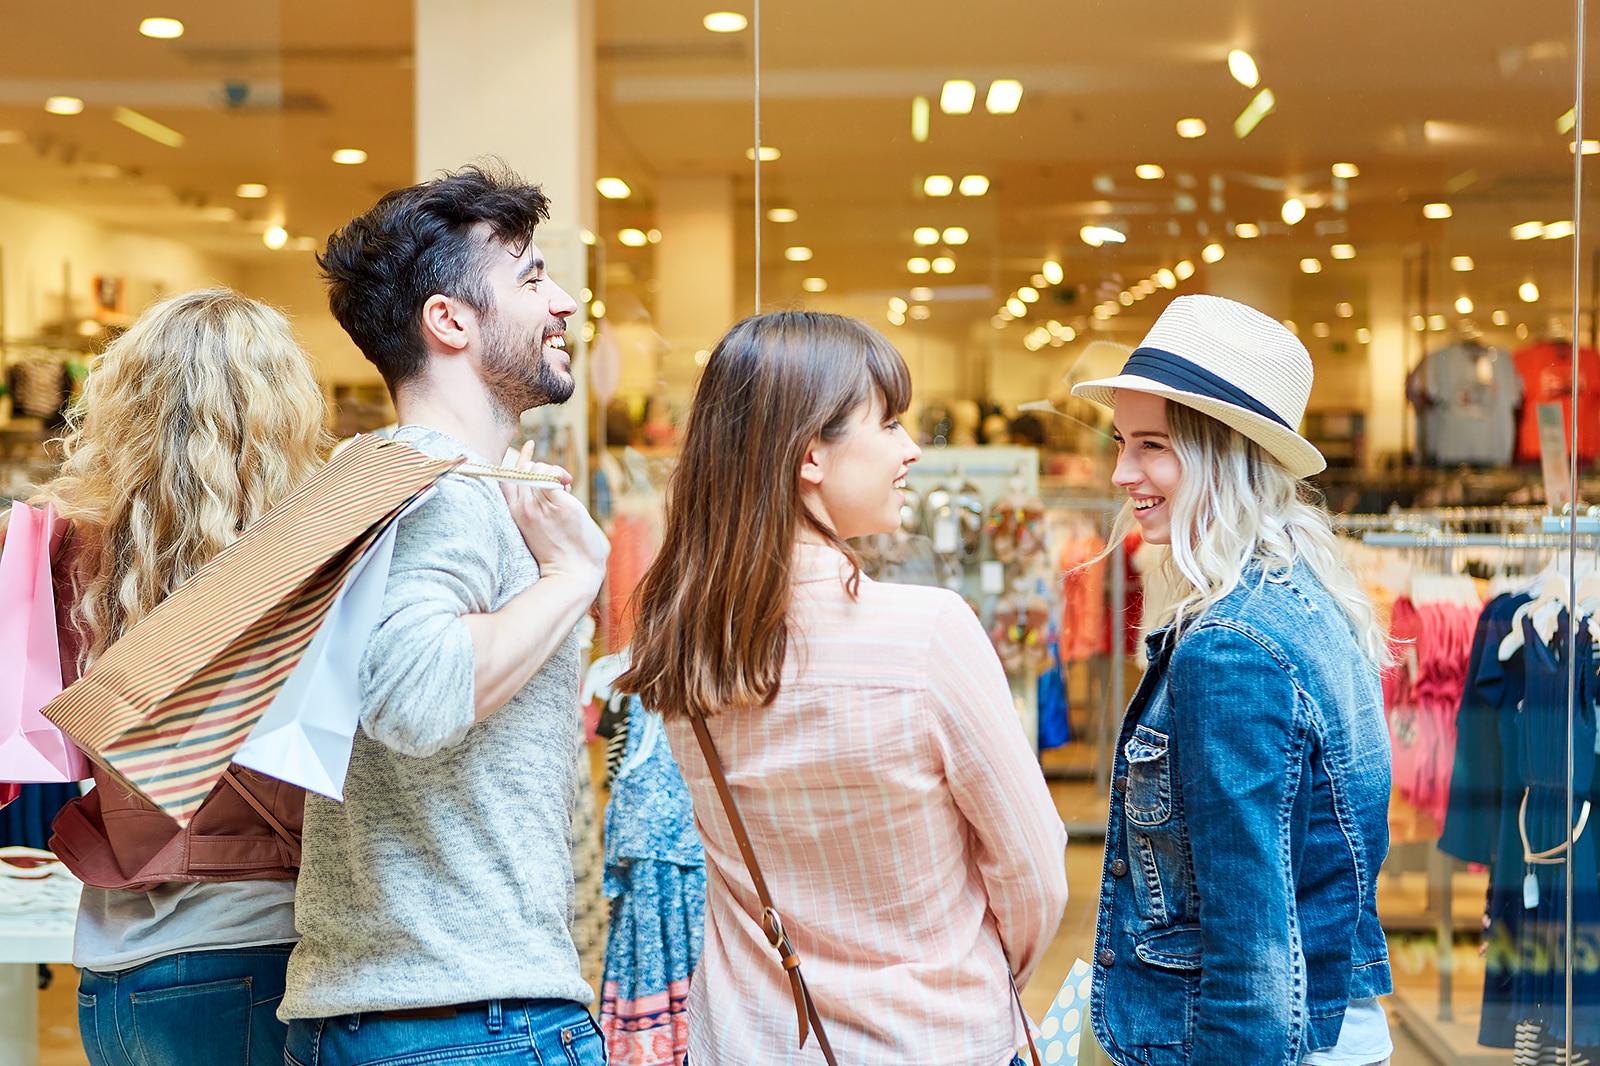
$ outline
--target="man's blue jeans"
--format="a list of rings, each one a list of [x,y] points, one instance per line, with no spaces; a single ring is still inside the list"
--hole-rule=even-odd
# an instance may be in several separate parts
[[[604,1040],[590,1013],[577,1003],[561,1000],[499,1000],[439,1009],[355,1014],[322,1019],[300,1019],[291,1021],[284,1061],[288,1066],[352,1066],[380,1062],[387,1066],[453,1063],[492,1064],[496,1066],[605,1066]]]
[[[287,962],[292,944],[179,953],[121,972],[81,971],[78,998],[80,1034],[90,1066],[281,1066],[287,1028],[275,1016],[284,991]]]

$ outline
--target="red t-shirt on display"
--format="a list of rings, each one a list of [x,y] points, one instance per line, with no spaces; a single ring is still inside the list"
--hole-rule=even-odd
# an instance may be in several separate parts
[[[1571,425],[1571,346],[1564,342],[1544,341],[1522,348],[1513,355],[1515,367],[1522,380],[1524,397],[1517,442],[1517,460],[1523,462],[1538,462],[1540,455],[1537,407],[1542,404],[1561,402],[1564,425]],[[1588,347],[1580,347],[1578,365],[1578,440],[1575,456],[1581,461],[1590,461],[1600,454],[1600,354]]]

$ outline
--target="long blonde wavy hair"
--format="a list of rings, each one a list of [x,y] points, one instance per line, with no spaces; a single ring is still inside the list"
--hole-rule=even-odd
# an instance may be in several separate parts
[[[80,550],[73,576],[76,596],[73,619],[84,641],[79,665],[85,669],[101,652],[321,465],[328,447],[326,403],[306,356],[282,313],[224,288],[173,296],[151,307],[94,362],[60,445],[63,461],[58,475],[37,496],[70,521]]]
[[[1365,657],[1377,667],[1390,662],[1390,653],[1369,596],[1347,564],[1318,490],[1292,475],[1252,441],[1225,424],[1184,405],[1168,401],[1166,409],[1170,442],[1180,464],[1181,476],[1171,500],[1171,546],[1153,582],[1172,593],[1155,607],[1150,629],[1172,624],[1179,634],[1209,608],[1237,589],[1249,564],[1259,564],[1263,575],[1307,567],[1342,610]],[[1136,526],[1131,500],[1118,515],[1109,544],[1119,544]]]

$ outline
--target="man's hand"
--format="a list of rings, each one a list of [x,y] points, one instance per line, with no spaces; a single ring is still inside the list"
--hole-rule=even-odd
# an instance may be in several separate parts
[[[564,577],[587,585],[594,594],[604,579],[610,543],[586,509],[570,491],[572,476],[562,468],[532,462],[532,442],[524,446],[516,464],[517,469],[556,474],[562,478],[562,488],[540,488],[514,482],[501,482],[509,509],[530,552],[539,565],[541,579]]]

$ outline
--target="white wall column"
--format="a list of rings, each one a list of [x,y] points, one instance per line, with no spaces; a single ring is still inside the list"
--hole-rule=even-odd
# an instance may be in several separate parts
[[[540,184],[552,201],[552,218],[535,236],[553,278],[576,298],[587,284],[588,250],[580,235],[595,228],[594,40],[593,5],[584,0],[415,0],[416,178],[422,180],[490,154],[501,158],[527,180]],[[568,349],[573,351],[577,390],[561,409],[541,409],[532,418],[557,420],[574,434],[577,483],[587,489],[587,346],[580,343],[586,308],[569,320]],[[485,49],[492,44],[502,53],[488,58]]]
[[[659,331],[668,348],[661,357],[659,376],[674,399],[688,399],[699,369],[694,358],[697,351],[711,349],[735,320],[735,234],[733,178],[725,175],[663,176],[656,184],[656,220],[663,237],[655,247],[656,317]]]
[[[1404,261],[1397,255],[1372,258],[1367,264],[1368,325],[1372,338],[1367,347],[1367,362],[1370,393],[1367,405],[1366,448],[1368,468],[1376,469],[1384,456],[1400,455],[1406,442],[1414,444],[1416,438],[1412,423],[1414,416],[1405,397],[1408,335],[1404,301]]]

